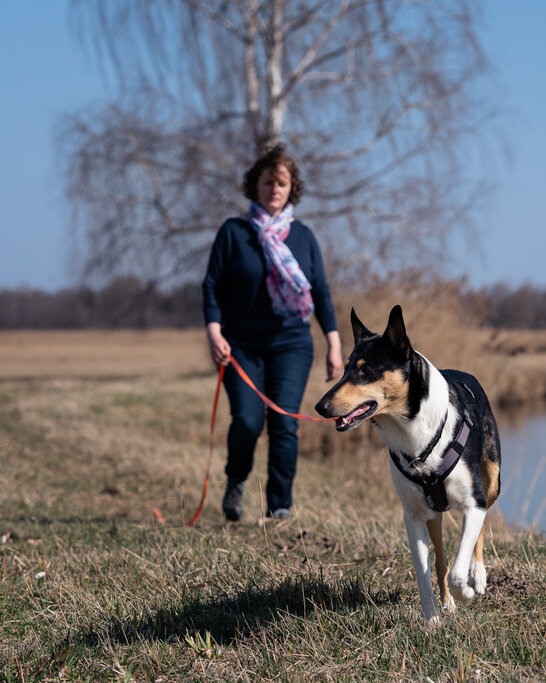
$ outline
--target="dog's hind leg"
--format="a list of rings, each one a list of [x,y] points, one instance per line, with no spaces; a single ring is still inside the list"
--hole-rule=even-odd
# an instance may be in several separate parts
[[[483,549],[484,527],[482,527],[474,549],[469,572],[469,585],[474,588],[477,594],[485,594],[487,580],[485,567],[483,561]],[[498,496],[500,487],[500,469],[498,463],[483,459],[480,467],[483,485],[488,508],[494,503]]]
[[[469,570],[468,580],[468,584],[474,589],[475,593],[482,595],[485,594],[486,584],[487,580],[485,567],[483,561],[483,549],[484,527],[483,524],[474,548]]]
[[[429,537],[426,522],[417,519],[405,512],[404,517],[411,554],[414,566],[416,572],[422,612],[425,619],[429,624],[434,625],[439,624],[439,612],[437,603],[433,591],[430,568]]]
[[[448,577],[448,583],[451,593],[455,598],[464,602],[468,602],[473,599],[475,592],[474,587],[468,583],[469,577],[470,569],[474,551],[479,539],[483,538],[482,531],[486,513],[485,509],[477,507],[473,507],[464,511],[463,526],[460,542],[455,561]],[[480,550],[482,544],[481,540],[477,550]]]
[[[443,543],[442,534],[442,518],[441,514],[437,514],[432,520],[427,521],[429,535],[433,545],[435,553],[435,565],[440,594],[440,598],[443,608],[450,611],[455,609],[454,601],[449,591],[447,579],[448,569],[448,562]]]

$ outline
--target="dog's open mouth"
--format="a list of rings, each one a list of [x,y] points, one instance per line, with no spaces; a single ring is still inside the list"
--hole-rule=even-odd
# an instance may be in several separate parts
[[[345,431],[354,428],[362,421],[371,417],[375,412],[378,405],[376,401],[367,401],[351,412],[348,415],[336,418],[335,423],[337,431]]]

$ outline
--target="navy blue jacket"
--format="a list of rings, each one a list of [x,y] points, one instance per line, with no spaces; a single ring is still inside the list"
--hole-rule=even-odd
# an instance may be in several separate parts
[[[203,282],[205,324],[216,322],[221,323],[224,336],[233,341],[265,340],[280,333],[296,333],[300,331],[306,338],[309,333],[309,323],[304,322],[297,314],[281,316],[274,313],[266,284],[267,271],[265,257],[256,232],[247,220],[240,218],[230,218],[222,226],[218,232],[211,251],[206,277]],[[285,241],[311,285],[311,291],[317,319],[324,333],[338,329],[318,243],[310,229],[299,221],[293,220]]]

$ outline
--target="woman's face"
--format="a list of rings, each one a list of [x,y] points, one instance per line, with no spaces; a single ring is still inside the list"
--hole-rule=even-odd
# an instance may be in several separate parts
[[[262,207],[272,216],[277,216],[284,208],[288,200],[291,189],[291,177],[290,173],[285,165],[281,164],[276,169],[265,168],[262,172],[258,180],[257,189],[258,200]]]

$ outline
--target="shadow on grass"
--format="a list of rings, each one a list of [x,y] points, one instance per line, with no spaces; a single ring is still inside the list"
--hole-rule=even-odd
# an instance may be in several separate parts
[[[203,602],[198,599],[189,602],[182,608],[161,608],[157,612],[123,620],[113,619],[109,627],[81,632],[63,645],[78,644],[94,646],[104,642],[127,644],[137,641],[167,641],[176,638],[184,639],[187,635],[204,634],[208,631],[216,643],[226,646],[235,640],[247,637],[260,628],[274,623],[285,615],[300,617],[310,616],[315,610],[335,612],[360,609],[377,612],[377,607],[399,603],[399,591],[388,591],[371,592],[365,587],[360,577],[335,581],[325,581],[318,577],[303,578],[286,578],[279,586],[261,589],[257,587],[242,591],[234,597],[222,596]]]

